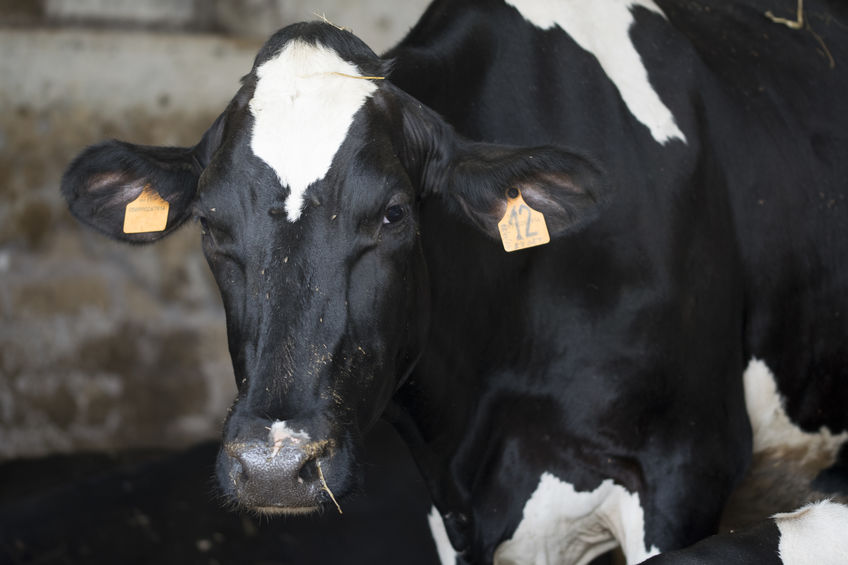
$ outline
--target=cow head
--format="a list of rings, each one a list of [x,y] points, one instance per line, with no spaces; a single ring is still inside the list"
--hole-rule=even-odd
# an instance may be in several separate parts
[[[528,203],[545,214],[552,238],[577,228],[595,214],[602,196],[597,169],[580,156],[555,147],[518,148],[466,141],[432,111],[380,77],[390,75],[390,66],[352,35],[325,24],[301,24],[279,31],[263,48],[233,101],[194,148],[145,147],[114,141],[88,148],[73,162],[63,179],[62,190],[75,217],[111,237],[131,242],[154,242],[195,216],[201,225],[204,252],[222,293],[238,395],[226,422],[217,472],[224,492],[241,505],[266,512],[309,512],[355,488],[357,446],[362,433],[375,422],[421,353],[428,324],[428,281],[419,228],[419,201],[432,197],[495,240],[510,186],[519,188]],[[124,233],[126,205],[151,189],[168,203],[167,221],[160,231]]]

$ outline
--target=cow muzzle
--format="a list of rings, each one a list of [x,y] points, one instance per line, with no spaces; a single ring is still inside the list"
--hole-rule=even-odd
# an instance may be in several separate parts
[[[328,477],[332,478],[338,474],[333,472],[333,456],[336,449],[335,441],[329,439],[313,440],[308,433],[285,422],[277,421],[266,427],[267,437],[255,440],[243,440],[235,439],[225,442],[218,458],[218,478],[226,494],[240,505],[265,514],[302,514],[316,511],[330,500],[339,508],[328,481]]]

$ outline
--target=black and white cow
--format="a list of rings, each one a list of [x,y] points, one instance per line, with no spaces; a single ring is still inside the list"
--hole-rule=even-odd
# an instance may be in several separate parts
[[[662,553],[645,561],[645,565],[835,565],[848,563],[848,540],[846,534],[848,523],[848,506],[827,501],[807,505],[793,512],[778,514],[749,528],[737,532],[733,531],[709,537],[686,549]]]
[[[112,238],[152,243],[195,216],[202,227],[204,251],[222,292],[238,395],[225,426],[217,473],[225,494],[242,506],[266,513],[307,513],[339,503],[357,486],[358,447],[363,434],[382,415],[403,435],[429,485],[436,510],[431,517],[445,563],[582,563],[620,543],[630,564],[714,534],[723,504],[748,465],[754,447],[779,450],[784,438],[773,433],[775,422],[802,444],[815,439],[833,464],[848,427],[848,48],[845,5],[821,0],[806,3],[808,27],[795,30],[763,15],[780,7],[776,0],[436,0],[404,40],[381,59],[349,32],[324,23],[298,24],[280,31],[264,46],[229,106],[194,148],[144,147],[113,141],[86,149],[68,169],[62,189],[75,216]],[[142,192],[149,208],[167,215],[145,227],[124,227]],[[507,253],[542,231],[529,209],[544,215],[549,244]],[[756,440],[746,410],[746,397],[758,423]],[[843,448],[835,469],[844,469],[848,454]]]

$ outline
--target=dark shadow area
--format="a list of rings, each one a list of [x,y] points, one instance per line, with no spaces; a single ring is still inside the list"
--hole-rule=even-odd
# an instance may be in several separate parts
[[[379,564],[383,563],[436,564],[438,560],[427,523],[430,504],[426,489],[404,446],[388,426],[380,424],[367,436],[364,492],[341,501],[344,515],[328,510],[317,516],[276,518],[272,520],[227,511],[216,498],[212,476],[218,444],[210,441],[180,452],[141,452],[58,456],[37,460],[8,462],[0,467],[0,564],[204,564]]]

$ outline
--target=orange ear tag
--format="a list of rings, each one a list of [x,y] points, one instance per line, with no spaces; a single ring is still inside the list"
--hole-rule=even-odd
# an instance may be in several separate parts
[[[148,183],[144,188],[140,196],[126,205],[123,232],[129,234],[137,233],[158,232],[164,231],[166,227],[169,209],[169,202],[165,201]]]
[[[507,192],[507,206],[506,211],[498,226],[504,248],[508,252],[546,244],[550,242],[550,237],[543,214],[531,208],[525,202],[519,190],[511,187]]]

